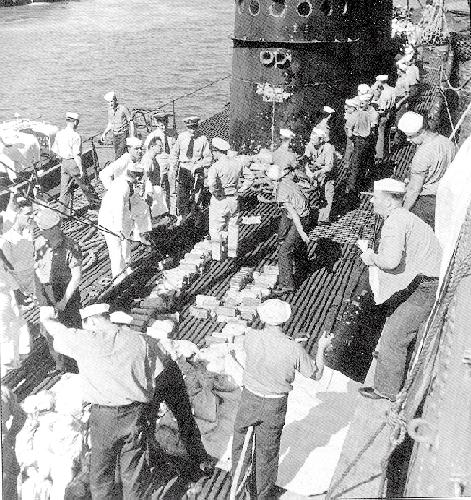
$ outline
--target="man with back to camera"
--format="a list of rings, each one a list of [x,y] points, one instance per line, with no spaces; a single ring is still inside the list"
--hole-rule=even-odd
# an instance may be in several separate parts
[[[94,189],[91,185],[83,169],[82,160],[82,140],[77,130],[79,123],[79,115],[76,113],[68,112],[66,115],[66,127],[58,132],[51,150],[61,159],[61,179],[59,200],[61,204],[61,209],[65,215],[70,215],[69,207],[70,201],[70,189],[72,181],[76,183],[82,190],[89,204],[92,209],[98,208],[99,203],[99,199]]]
[[[402,206],[406,190],[405,183],[393,179],[387,178],[374,182],[373,202],[374,212],[385,219],[381,232],[379,247],[376,253],[371,249],[365,250],[361,256],[364,263],[377,273],[378,288],[373,291],[376,304],[384,304],[387,309],[387,318],[380,337],[377,363],[374,379],[374,387],[365,387],[358,389],[363,396],[373,399],[387,399],[394,401],[402,386],[405,373],[408,348],[415,339],[422,324],[426,321],[435,301],[442,252],[438,240],[429,225]]]
[[[309,222],[309,210],[307,197],[293,179],[293,170],[284,170],[277,165],[272,165],[267,170],[266,174],[268,178],[275,182],[275,199],[282,209],[282,213],[278,230],[278,252],[279,284],[272,292],[275,296],[295,292],[294,265],[302,269],[308,264],[308,256],[307,245],[310,237],[306,234]]]
[[[439,133],[426,129],[423,116],[417,113],[410,111],[403,115],[398,124],[398,128],[404,133],[408,141],[415,144],[417,148],[409,168],[409,179],[404,200],[404,208],[417,215],[434,229],[435,223],[436,194],[440,180],[455,156],[456,148],[452,141]]]
[[[104,95],[104,99],[109,103],[108,114],[108,123],[101,137],[101,141],[105,142],[108,132],[112,131],[113,137],[113,142],[115,153],[115,159],[120,158],[125,152],[127,138],[134,135],[134,123],[130,112],[128,108],[118,103],[118,99],[114,91],[111,91]]]
[[[247,157],[233,156],[229,157],[228,153],[230,146],[228,142],[218,137],[212,139],[212,146],[213,156],[216,161],[212,164],[208,170],[208,185],[211,196],[209,208],[209,233],[211,240],[220,240],[220,235],[221,231],[227,231],[229,224],[237,224],[238,216],[238,185],[243,169],[251,160]],[[237,242],[233,242],[234,248],[237,248]]]
[[[211,463],[200,439],[200,435],[193,418],[181,373],[176,365],[163,350],[157,340],[149,336],[112,323],[108,316],[109,305],[105,304],[95,304],[80,310],[84,329],[67,328],[54,318],[53,312],[48,307],[40,310],[40,320],[54,340],[54,348],[67,355],[74,355],[78,363],[84,401],[92,404],[89,422],[91,443],[90,486],[93,500],[119,498],[115,476],[117,468],[122,484],[124,500],[150,499],[150,468],[148,448],[155,422],[154,403],[158,404],[163,400],[168,402],[178,421],[181,434],[191,458],[202,472],[211,473]],[[180,397],[179,401],[174,400],[173,387]],[[187,422],[182,422],[182,415],[186,416]]]
[[[277,478],[280,442],[286,414],[288,395],[291,390],[296,371],[309,378],[320,380],[324,370],[324,352],[331,344],[331,337],[325,334],[320,338],[315,362],[297,342],[284,334],[282,327],[291,317],[291,307],[287,302],[277,299],[269,299],[257,307],[257,312],[264,325],[264,330],[249,330],[244,338],[244,349],[246,353],[246,360],[243,378],[243,389],[234,425],[234,432],[232,446],[232,478],[234,479],[244,442],[245,436],[250,426],[254,426],[255,440],[255,482],[256,496],[258,500],[277,498],[274,491]]]

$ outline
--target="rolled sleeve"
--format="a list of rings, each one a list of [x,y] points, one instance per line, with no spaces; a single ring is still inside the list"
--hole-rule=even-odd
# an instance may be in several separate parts
[[[82,261],[83,259],[81,251],[78,245],[74,243],[74,244],[70,245],[70,248],[68,249],[67,262],[69,268],[71,269],[82,265]]]

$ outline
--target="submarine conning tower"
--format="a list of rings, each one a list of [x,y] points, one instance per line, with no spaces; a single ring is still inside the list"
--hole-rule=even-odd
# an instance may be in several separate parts
[[[344,99],[356,95],[356,85],[371,82],[378,73],[390,72],[392,58],[391,41],[392,0],[235,0],[235,30],[233,40],[233,52],[230,113],[230,136],[232,145],[241,152],[249,152],[258,147],[277,146],[279,127],[286,127],[294,130],[299,140],[307,138],[324,105],[335,107],[337,113],[333,128],[341,131]]]

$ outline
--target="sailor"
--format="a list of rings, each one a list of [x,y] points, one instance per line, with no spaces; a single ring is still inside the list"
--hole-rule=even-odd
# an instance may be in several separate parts
[[[30,296],[34,295],[34,248],[32,231],[33,209],[31,205],[24,198],[19,200],[18,213],[12,227],[0,237],[0,249],[12,267],[12,273],[18,283],[20,291],[25,295]]]
[[[408,141],[418,146],[409,168],[409,179],[404,200],[404,208],[414,213],[434,229],[435,222],[436,193],[440,181],[454,157],[456,149],[452,141],[439,133],[426,129],[423,116],[413,111],[409,111],[403,115],[397,126],[406,136]]]
[[[371,88],[369,85],[365,84],[359,84],[357,88],[357,96],[359,97],[363,95],[372,94]]]
[[[291,316],[291,307],[287,302],[277,299],[269,299],[257,308],[259,318],[264,324],[264,330],[249,330],[244,337],[244,348],[246,355],[246,360],[243,378],[243,388],[235,421],[232,448],[232,480],[238,482],[236,472],[240,461],[244,461],[247,457],[240,457],[248,429],[253,426],[255,441],[255,498],[260,500],[278,498],[274,490],[277,478],[280,442],[285,420],[289,392],[291,391],[296,372],[300,372],[303,376],[317,380],[321,379],[324,369],[324,352],[330,346],[331,338],[324,334],[319,340],[316,361],[310,357],[301,345],[284,334],[282,328]]]
[[[35,256],[36,294],[40,306],[53,306],[57,313],[58,319],[68,327],[81,328],[81,321],[79,311],[81,304],[79,289],[82,273],[82,255],[78,243],[64,234],[60,227],[61,219],[58,212],[49,208],[42,208],[38,213],[35,220],[41,235],[35,239]],[[45,333],[51,355],[55,361],[57,370],[63,370],[69,368],[73,369],[75,364],[55,352],[52,345],[52,339]]]
[[[374,387],[362,387],[359,392],[366,397],[376,399],[384,398],[394,400],[402,387],[406,366],[408,347],[415,339],[422,324],[428,317],[434,303],[438,284],[441,256],[440,245],[432,229],[418,217],[402,207],[406,187],[403,182],[388,178],[374,182],[373,202],[374,212],[384,219],[378,250],[368,249],[361,254],[362,261],[377,275],[377,289],[373,290],[376,304],[381,304],[386,311],[386,320],[379,343],[377,364],[374,379]]]
[[[376,157],[379,161],[384,159],[385,150],[389,150],[389,137],[390,129],[394,115],[395,105],[395,89],[387,84],[388,79],[388,75],[378,75],[372,90],[378,94],[377,101],[377,110],[379,115],[378,132],[378,136],[376,144]]]
[[[344,113],[344,117],[345,123],[344,128],[346,136],[346,145],[344,154],[343,159],[344,164],[347,169],[349,168],[352,155],[354,150],[353,135],[353,121],[355,116],[354,112],[358,109],[359,101],[355,98],[345,99]]]
[[[280,131],[281,144],[272,154],[272,162],[280,167],[285,170],[294,170],[297,166],[298,162],[296,154],[292,151],[291,147],[291,143],[295,136],[294,132],[290,130],[285,128],[281,128]]]
[[[398,130],[398,124],[402,116],[407,112],[409,105],[408,106],[409,96],[409,81],[406,76],[406,72],[407,66],[403,63],[397,63],[397,78],[395,87],[396,103],[395,123],[396,131],[394,139],[394,145],[399,146],[404,143],[404,137],[400,130]]]
[[[159,417],[160,404],[165,402],[166,407],[170,410],[178,425],[179,434],[189,456],[192,466],[207,475],[213,474],[214,466],[201,441],[201,434],[192,412],[192,407],[187,390],[183,374],[177,362],[172,358],[172,354],[168,352],[168,344],[161,341],[172,333],[176,324],[170,320],[158,320],[159,325],[156,329],[154,322],[153,327],[146,333],[158,341],[157,347],[163,352],[161,358],[163,362],[164,368],[154,380],[155,390],[152,400],[152,412],[149,414],[152,434],[154,436],[155,424]],[[123,332],[132,335],[138,333],[127,327],[133,322],[133,317],[121,311],[116,311],[109,315],[110,322],[122,325]]]
[[[114,91],[111,91],[104,95],[104,99],[109,103],[108,116],[108,123],[102,135],[101,139],[104,143],[108,132],[112,131],[113,135],[113,141],[115,153],[115,159],[120,158],[125,153],[126,143],[126,139],[130,136],[134,136],[134,123],[130,112],[128,108],[118,103],[117,97]]]
[[[165,168],[165,160],[161,159],[163,148],[163,143],[160,135],[155,135],[148,144],[140,163],[144,171],[143,184],[144,182],[144,199],[148,202],[152,217],[158,217],[168,212],[168,182],[165,184],[166,177],[168,172]],[[168,158],[166,162],[168,166]]]
[[[150,469],[147,453],[150,433],[149,419],[156,378],[164,370],[164,356],[153,338],[113,324],[107,317],[109,306],[105,304],[94,304],[80,310],[84,329],[68,328],[55,318],[48,307],[40,310],[40,321],[54,341],[54,348],[59,352],[77,358],[84,402],[92,404],[89,422],[91,443],[90,482],[92,499],[108,499],[121,497],[116,487],[116,473],[122,484],[122,499],[150,499],[148,492]]]
[[[62,206],[61,209],[65,215],[69,215],[70,211],[69,207],[70,199],[71,184],[76,183],[82,190],[88,201],[90,208],[94,209],[98,207],[99,199],[88,179],[82,165],[82,140],[77,130],[79,123],[79,114],[68,112],[66,115],[66,127],[58,132],[51,150],[61,159],[61,183],[59,200]]]
[[[129,265],[131,257],[131,238],[136,241],[147,242],[142,233],[150,231],[151,227],[149,208],[140,195],[138,183],[142,180],[144,172],[142,166],[138,164],[131,164],[127,169],[125,174],[114,180],[105,194],[98,215],[98,223],[103,229],[103,233],[108,249],[111,265],[111,272],[113,279],[119,275],[123,278],[132,271]],[[135,216],[136,211],[140,215],[138,220]]]
[[[105,189],[109,189],[111,182],[126,173],[127,169],[133,165],[139,163],[142,157],[142,140],[135,137],[129,137],[125,140],[128,151],[123,153],[118,159],[108,165],[99,173],[99,177]]]
[[[151,140],[155,137],[160,137],[162,141],[163,147],[163,153],[169,155],[177,139],[175,131],[168,129],[168,122],[169,114],[161,114],[159,115],[154,115],[152,118],[156,125],[156,127],[146,138],[144,143],[144,147],[146,150]]]
[[[179,134],[172,151],[170,155],[170,173],[169,171],[171,213],[186,218],[190,215],[191,211],[198,202],[204,185],[205,171],[210,166],[212,159],[209,142],[206,136],[199,134],[198,129],[200,118],[196,116],[190,116],[184,120],[187,129]]]
[[[309,222],[309,216],[308,199],[299,186],[293,181],[293,170],[283,169],[277,165],[272,165],[267,170],[266,174],[268,178],[275,182],[276,201],[282,207],[282,215],[278,230],[278,251],[279,285],[272,291],[276,296],[294,292],[295,286],[293,265],[300,266],[296,269],[301,275],[308,265],[308,258],[307,245],[310,237],[306,234]]]
[[[238,185],[243,169],[247,162],[242,161],[240,157],[235,156],[229,157],[228,153],[230,146],[228,142],[218,137],[212,139],[212,145],[213,157],[215,161],[210,167],[208,171],[208,185],[211,196],[209,208],[209,233],[211,240],[216,241],[221,239],[221,231],[227,231],[230,225],[236,225],[238,220]],[[232,242],[233,247],[237,249],[237,242]]]
[[[420,77],[420,73],[419,69],[416,64],[416,55],[414,49],[411,47],[406,47],[405,51],[405,55],[401,62],[401,63],[405,64],[405,78],[407,79],[409,86],[409,107],[413,107],[416,101],[419,94]]]
[[[335,109],[327,105],[323,107],[322,113],[323,115],[321,119],[315,124],[314,129],[319,129],[324,131],[326,140],[328,143],[330,140],[330,132],[331,128],[330,126],[330,122],[334,113],[335,113]]]
[[[306,146],[305,155],[309,160],[306,166],[306,173],[310,179],[314,179],[317,183],[319,188],[323,191],[326,206],[320,209],[319,213],[318,222],[324,224],[330,222],[330,214],[334,197],[335,167],[335,161],[336,157],[335,148],[327,139],[326,132],[322,129],[313,129],[309,142]]]
[[[372,169],[374,162],[374,148],[376,141],[376,131],[378,123],[378,113],[370,104],[372,98],[372,94],[363,94],[358,97],[359,105],[358,109],[354,112],[348,133],[353,137],[354,149],[351,160],[349,177],[347,183],[346,192],[356,196],[366,181],[367,172]]]

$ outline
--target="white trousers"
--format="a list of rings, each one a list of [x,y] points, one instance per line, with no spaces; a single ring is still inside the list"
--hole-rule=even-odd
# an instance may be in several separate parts
[[[230,196],[223,199],[219,200],[212,196],[209,207],[209,235],[212,240],[219,240],[221,231],[227,231],[229,223],[234,224],[238,221],[238,201],[236,196]]]
[[[131,248],[130,241],[126,240],[121,240],[119,237],[104,231],[104,236],[108,249],[111,265],[111,273],[113,278],[114,278],[121,273],[130,261],[131,253]]]

